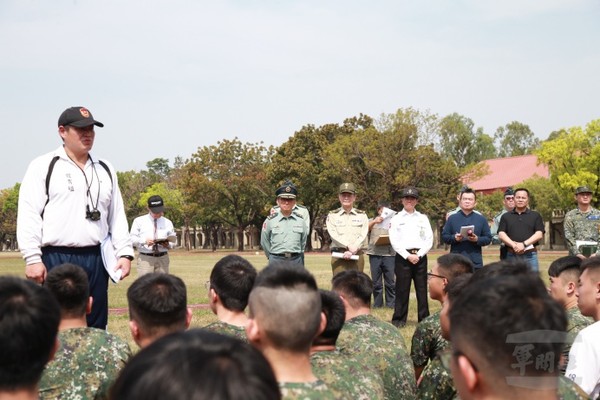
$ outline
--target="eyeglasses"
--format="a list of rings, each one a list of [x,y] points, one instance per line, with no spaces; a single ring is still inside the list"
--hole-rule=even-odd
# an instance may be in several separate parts
[[[513,196],[509,196],[505,197],[505,200],[510,201],[514,201],[515,199],[515,197]]]
[[[448,279],[447,277],[441,275],[435,274],[430,271],[428,273],[427,271],[427,276],[428,280],[435,277],[435,278]]]

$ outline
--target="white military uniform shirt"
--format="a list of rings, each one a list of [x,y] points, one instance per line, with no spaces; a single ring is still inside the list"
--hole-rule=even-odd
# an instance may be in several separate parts
[[[163,216],[156,219],[156,231],[155,228],[154,219],[150,213],[135,218],[132,224],[131,231],[130,233],[133,245],[142,253],[154,253],[153,246],[149,246],[145,243],[148,238],[153,239],[165,239],[176,235],[172,222]],[[160,253],[168,251],[170,244],[167,248],[161,244],[157,244],[157,251]]]
[[[408,249],[419,249],[417,254],[420,258],[426,255],[433,245],[433,234],[431,226],[427,216],[415,210],[413,213],[409,213],[403,209],[392,218],[389,232],[390,242],[394,250],[406,260],[409,255]]]

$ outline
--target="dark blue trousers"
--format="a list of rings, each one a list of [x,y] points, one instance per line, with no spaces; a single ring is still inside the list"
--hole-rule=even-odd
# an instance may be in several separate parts
[[[100,250],[100,246],[82,247],[77,248],[71,247],[49,246],[42,248],[42,260],[48,271],[55,267],[64,263],[69,263],[81,266],[86,272],[88,276],[90,290],[90,294],[93,298],[92,312],[87,316],[87,322],[88,326],[102,329],[106,329],[108,318],[108,281],[109,277],[104,267]]]

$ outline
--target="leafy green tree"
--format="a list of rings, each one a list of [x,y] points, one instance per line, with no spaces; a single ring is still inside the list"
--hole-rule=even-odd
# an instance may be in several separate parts
[[[341,125],[335,124],[327,124],[317,128],[313,125],[305,125],[287,141],[277,148],[268,167],[268,174],[271,187],[268,192],[269,198],[274,200],[274,188],[287,179],[292,180],[299,190],[298,203],[307,207],[311,221],[311,232],[314,230],[320,238],[323,245],[327,241],[323,227],[327,210],[334,206],[337,198],[337,172],[328,171],[324,163],[325,151],[328,146],[339,138],[351,134],[357,129],[362,129],[371,126],[373,122],[372,118],[362,114],[357,117],[347,118]],[[312,244],[307,240],[307,251],[312,250]],[[269,206],[262,212],[266,217]]]
[[[17,183],[11,188],[4,189],[0,190],[0,249],[2,249],[2,244],[12,244],[16,239],[16,231],[17,209],[19,195],[20,183]]]
[[[445,156],[453,160],[459,168],[463,168],[467,166],[496,156],[496,151],[491,137],[483,132],[483,128],[480,127],[475,129],[474,122],[470,119],[457,113],[453,113],[445,117],[440,121],[439,128],[439,145],[441,153]]]
[[[213,220],[237,229],[238,245],[238,251],[244,251],[244,231],[246,227],[259,221],[265,205],[268,201],[269,185],[265,171],[273,152],[272,148],[266,148],[260,144],[242,143],[236,138],[232,140],[219,141],[216,145],[199,148],[186,163],[182,168],[184,177],[179,181],[182,187],[180,187],[185,199],[193,199],[201,210]]]
[[[598,208],[600,191],[600,118],[587,124],[585,128],[575,127],[560,131],[553,139],[542,142],[539,149],[534,152],[538,157],[539,161],[545,163],[549,168],[552,182],[558,187],[561,197],[571,199],[576,187],[585,185],[594,191],[594,205]]]
[[[513,121],[503,126],[497,128],[494,136],[494,140],[497,144],[498,154],[499,157],[507,157],[524,155],[529,154],[539,146],[539,140],[535,136],[528,125],[521,123],[517,121]]]
[[[140,194],[138,202],[138,207],[142,208],[147,211],[148,199],[154,195],[158,195],[162,197],[166,209],[165,216],[171,220],[176,228],[177,227],[181,226],[185,223],[183,204],[184,206],[184,198],[181,192],[177,189],[169,189],[165,183],[156,183],[147,188],[145,191]]]
[[[164,181],[168,180],[171,172],[171,168],[169,165],[169,160],[164,158],[156,158],[147,162],[146,165],[150,174],[154,176],[157,181]]]

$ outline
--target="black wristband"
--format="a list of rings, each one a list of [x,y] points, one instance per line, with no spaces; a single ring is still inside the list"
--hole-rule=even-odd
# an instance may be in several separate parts
[[[129,261],[133,261],[134,259],[134,257],[129,255],[123,255],[118,258],[125,258],[129,260]]]

